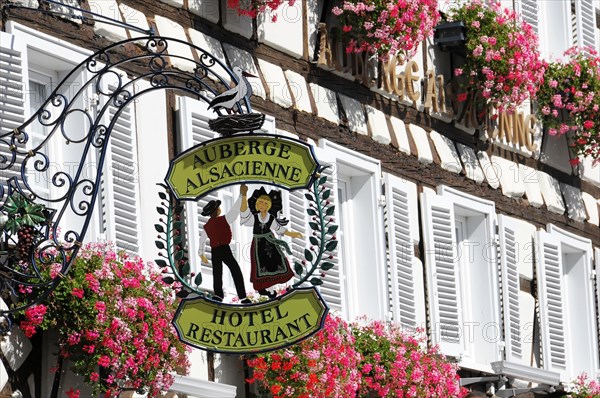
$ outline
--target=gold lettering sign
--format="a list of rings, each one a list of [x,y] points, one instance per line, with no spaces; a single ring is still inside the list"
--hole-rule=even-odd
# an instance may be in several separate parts
[[[173,322],[181,341],[198,348],[221,353],[255,353],[279,349],[298,342],[310,336],[322,328],[328,309],[317,290],[313,287],[295,289],[272,301],[248,305],[234,305],[219,303],[202,298],[186,299],[182,300],[175,315]]]
[[[243,134],[205,142],[186,151],[172,161],[166,179],[175,196],[181,200],[196,200],[210,192],[222,187],[241,182],[262,182],[282,187],[290,190],[304,188],[310,185],[319,166],[311,146],[300,141],[280,136],[249,134]]]

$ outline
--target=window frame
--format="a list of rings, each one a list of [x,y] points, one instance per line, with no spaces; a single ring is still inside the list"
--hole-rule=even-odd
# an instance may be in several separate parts
[[[324,139],[320,139],[318,144],[317,159],[320,153],[334,161],[334,181],[338,174],[350,177],[350,191],[352,195],[347,202],[352,204],[350,210],[354,210],[347,218],[353,220],[359,206],[367,210],[363,219],[373,223],[367,228],[354,228],[345,232],[352,234],[361,233],[361,239],[354,236],[349,236],[347,242],[340,241],[339,246],[345,245],[344,249],[348,256],[354,257],[350,263],[341,265],[345,275],[346,292],[352,292],[358,294],[346,294],[347,300],[345,307],[348,319],[352,319],[358,316],[365,315],[372,319],[386,320],[387,311],[387,264],[385,256],[385,246],[383,216],[383,211],[380,201],[382,197],[381,186],[381,166],[380,161]],[[368,301],[366,296],[360,296],[363,291],[376,288],[377,294],[373,294],[372,289],[368,295]],[[351,180],[361,178],[362,185],[358,186]],[[358,201],[363,201],[367,206],[360,205]],[[340,204],[336,198],[336,207]],[[365,245],[365,239],[371,243]],[[369,270],[365,270],[367,263]]]
[[[594,379],[598,374],[599,365],[596,315],[593,269],[593,251],[591,240],[576,235],[551,224],[547,224],[546,231],[542,230],[536,232],[536,258],[538,290],[538,299],[540,303],[540,316],[542,336],[542,352],[545,357],[550,356],[550,333],[545,325],[549,322],[547,289],[546,258],[545,245],[553,245],[558,248],[560,285],[563,330],[565,342],[565,369],[551,365],[551,359],[544,361],[544,369],[560,373],[560,381],[567,382],[573,380],[584,370]],[[576,284],[576,289],[579,293],[584,288],[585,303],[590,313],[583,317],[578,316],[575,322],[575,316],[570,314],[568,301],[570,296],[568,287],[572,284]],[[575,254],[580,255],[583,278],[589,283],[579,284],[572,282],[572,278],[568,278],[569,270],[565,268],[565,254]],[[588,368],[583,370],[580,363],[575,362],[575,354],[572,344],[585,338],[588,340],[586,346],[591,347]],[[574,262],[568,266],[578,266]],[[586,330],[584,336],[581,330]]]
[[[468,194],[441,184],[437,189],[437,196],[430,192],[422,195],[422,208],[425,254],[428,285],[429,305],[437,306],[438,294],[436,288],[437,260],[435,244],[430,240],[434,232],[429,222],[431,215],[427,213],[432,206],[439,205],[448,209],[448,220],[452,225],[451,237],[454,247],[451,252],[445,254],[453,257],[457,296],[459,336],[455,341],[443,342],[440,327],[433,325],[430,334],[435,343],[439,343],[443,353],[460,358],[460,366],[486,372],[494,372],[490,364],[501,359],[502,340],[499,281],[498,272],[496,236],[497,217],[494,203],[490,201]],[[483,228],[486,236],[478,240],[484,243],[483,247],[475,246],[475,254],[479,253],[476,259],[486,266],[488,292],[486,305],[493,310],[485,323],[477,321],[471,301],[472,296],[466,297],[466,291],[474,285],[480,286],[481,280],[471,282],[471,275],[466,265],[471,264],[470,259],[462,260],[458,239],[456,235],[457,224],[462,223],[463,227],[464,241],[470,241],[469,235],[475,234],[474,227],[468,225],[471,217],[476,221],[475,229]],[[477,359],[476,354],[484,351],[480,348],[484,345],[494,344],[495,348],[484,350],[493,359],[484,363]],[[482,332],[488,333],[490,322],[496,325],[498,334],[491,337],[489,342],[483,336]],[[474,336],[482,336],[482,340],[474,340]],[[468,318],[472,318],[472,322],[466,323]]]

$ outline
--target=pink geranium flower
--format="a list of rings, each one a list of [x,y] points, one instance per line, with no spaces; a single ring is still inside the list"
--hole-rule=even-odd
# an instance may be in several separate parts
[[[566,60],[553,62],[548,65],[544,81],[537,95],[538,105],[538,116],[550,135],[561,135],[566,134],[569,139],[572,153],[574,157],[590,157],[596,162],[600,161],[600,128],[597,122],[600,118],[600,57],[595,48],[586,48],[572,47],[565,52]],[[551,113],[545,112],[551,108]]]
[[[534,97],[538,87],[542,82],[545,65],[540,57],[537,37],[530,25],[520,19],[516,12],[503,7],[497,2],[485,3],[481,1],[462,2],[447,12],[447,19],[453,21],[463,21],[467,29],[466,54],[466,62],[461,68],[465,75],[472,78],[462,82],[463,89],[480,92],[481,96],[472,96],[486,105],[511,112],[526,99]],[[461,76],[463,73],[457,74],[455,70],[455,76]]]
[[[416,53],[419,43],[432,35],[433,30],[440,18],[437,8],[437,0],[405,0],[401,1],[381,0],[345,0],[340,7],[336,6],[332,8],[332,14],[339,18],[343,33],[347,40],[346,53],[360,53],[365,52],[385,60],[396,55],[405,59],[412,58]]]
[[[118,396],[123,388],[146,388],[149,397],[155,397],[168,390],[173,381],[172,373],[176,370],[186,371],[189,366],[187,355],[188,349],[179,339],[171,323],[176,307],[174,292],[171,286],[162,282],[163,275],[154,267],[145,263],[142,259],[119,252],[109,245],[91,244],[82,248],[70,271],[44,305],[36,305],[24,311],[24,319],[20,325],[30,338],[39,329],[55,328],[59,331],[60,356],[72,359],[72,369],[91,385],[94,395]],[[101,378],[98,372],[99,365],[109,373],[107,377]],[[70,397],[79,397],[79,390],[69,390],[66,394]]]

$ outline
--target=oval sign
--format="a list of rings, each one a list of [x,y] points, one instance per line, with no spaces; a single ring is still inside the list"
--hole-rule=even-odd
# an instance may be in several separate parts
[[[286,137],[274,135],[243,134],[206,141],[185,151],[172,161],[165,181],[179,200],[197,200],[208,193],[224,186],[246,182],[266,183],[290,190],[309,188],[319,167],[311,146],[301,141]]]
[[[181,341],[194,347],[214,352],[239,354],[265,352],[282,348],[296,343],[312,335],[322,328],[328,308],[315,287],[295,289],[273,300],[249,305],[236,305],[220,303],[208,300],[202,297],[182,300],[174,317],[173,322]]]

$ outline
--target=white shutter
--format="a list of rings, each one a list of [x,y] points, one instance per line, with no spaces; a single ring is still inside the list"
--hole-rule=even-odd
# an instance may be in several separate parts
[[[575,15],[573,16],[574,24],[574,45],[581,46],[590,47],[597,50],[595,29],[596,30],[594,2],[593,0],[574,0],[575,8]]]
[[[394,322],[410,327],[420,326],[424,319],[423,302],[419,301],[420,294],[425,288],[416,281],[422,280],[422,270],[420,264],[415,261],[414,250],[414,244],[418,243],[418,236],[419,232],[416,185],[405,181],[385,172],[384,177],[386,203],[384,212],[388,254],[388,285],[390,296],[390,305]]]
[[[290,264],[294,270],[294,261],[301,261],[304,257],[304,251],[308,246],[308,236],[312,232],[308,226],[306,210],[308,205],[305,195],[308,191],[306,190],[296,190],[289,193],[288,198],[288,207],[290,222],[288,226],[288,229],[302,233],[305,239],[292,239],[290,248],[291,248],[293,256],[290,262]],[[295,282],[299,276],[295,274]]]
[[[518,227],[512,218],[500,214],[498,218],[499,225],[500,262],[502,283],[502,302],[504,322],[504,331],[506,347],[505,350],[505,357],[507,361],[522,363],[527,358],[523,358],[523,344],[524,336],[521,336],[521,324],[519,304],[519,299],[520,283],[518,266],[519,246],[516,236]]]
[[[102,215],[104,230],[107,235],[107,239],[114,242],[118,248],[133,253],[139,253],[141,244],[140,231],[140,204],[138,178],[137,146],[134,107],[131,103],[122,109],[121,113],[117,115],[118,108],[111,102],[108,107],[104,122],[107,127],[116,117],[111,134],[110,142],[107,149],[103,167],[102,188]]]
[[[595,276],[596,296],[597,294],[596,301],[596,313],[598,317],[597,320],[597,327],[600,328],[600,275],[599,277],[600,269],[600,248],[596,248],[595,251],[595,262],[594,260],[595,266],[594,268],[595,272]],[[600,333],[596,338],[599,348],[600,346]]]
[[[540,328],[542,335],[542,353],[544,368],[548,370],[564,373],[567,368],[567,360],[563,302],[563,293],[561,287],[562,271],[561,260],[562,256],[560,240],[545,232],[539,230],[536,234],[536,245],[538,296],[540,311]]]
[[[25,92],[28,81],[27,58],[26,46],[14,36],[4,32],[0,32],[0,136],[11,132],[25,121],[25,111],[29,109],[28,98]],[[4,196],[0,198],[0,204],[5,201],[7,193],[7,182],[10,177],[17,177],[20,181],[20,164],[23,158],[19,156],[14,166],[8,169],[3,169],[4,165],[0,162],[0,182],[4,188]],[[10,135],[0,141],[0,155],[7,156],[9,162],[12,155],[9,151]]]
[[[522,19],[532,26],[535,33],[539,35],[539,25],[538,0],[520,0],[518,3],[518,7],[517,11],[521,14]]]
[[[339,257],[341,253],[339,251],[340,247],[344,242],[340,241],[336,249],[332,254],[334,259],[326,259],[334,264],[332,268],[326,272],[326,276],[322,278],[323,282],[319,289],[321,294],[331,310],[335,311],[343,316],[347,316],[344,297],[345,287],[345,277],[342,262]],[[339,202],[337,200],[338,189],[337,184],[337,175],[336,162],[334,157],[327,153],[326,149],[315,148],[316,157],[321,165],[330,165],[320,175],[328,177],[324,187],[332,192],[328,200],[336,206],[334,217],[335,223],[339,226],[338,211]],[[340,234],[338,229],[337,239],[340,240]],[[303,249],[299,256],[303,259]]]
[[[462,322],[457,255],[457,249],[453,205],[448,199],[428,193],[423,193],[421,197],[422,211],[422,222],[424,233],[424,242],[428,291],[430,323],[432,328],[434,343],[438,343],[443,354],[453,356],[459,356],[463,351],[463,337]]]
[[[202,209],[210,200],[215,200],[219,199],[217,192],[212,192],[204,197],[198,202],[185,201],[185,206],[187,231],[188,249],[190,263],[193,272],[201,272],[203,280],[202,286],[212,287],[212,279],[211,252],[208,242],[203,249],[204,253],[209,260],[209,264],[202,264],[198,253],[200,232],[210,217],[201,215]],[[218,134],[210,129],[208,125],[208,120],[215,118],[215,114],[207,109],[209,104],[186,97],[182,97],[179,102],[180,108],[180,112],[179,119],[181,131],[180,135],[182,146],[179,150],[184,151],[192,147],[201,143],[218,137]],[[224,271],[224,276],[228,273]]]

